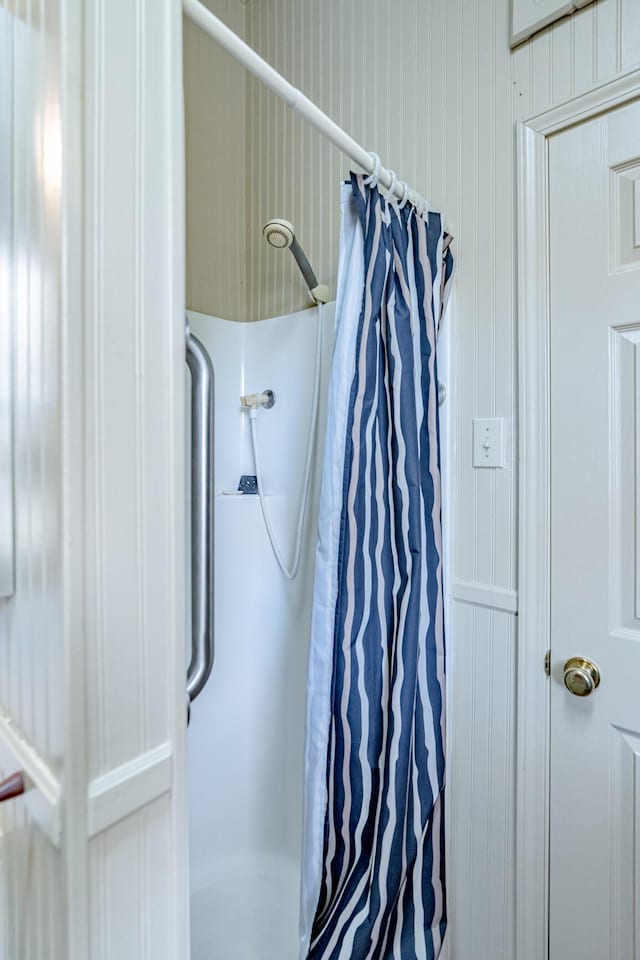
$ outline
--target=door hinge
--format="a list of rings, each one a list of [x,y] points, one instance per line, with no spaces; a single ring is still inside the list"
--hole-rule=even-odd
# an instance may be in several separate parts
[[[547,650],[545,654],[544,663],[545,674],[550,677],[551,667],[551,651]]]

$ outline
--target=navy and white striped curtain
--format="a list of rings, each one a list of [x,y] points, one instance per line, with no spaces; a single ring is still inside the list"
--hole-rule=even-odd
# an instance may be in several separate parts
[[[343,187],[336,330],[323,475],[307,696],[304,857],[300,933],[300,960],[431,960],[439,955],[446,925],[444,878],[444,644],[440,465],[437,387],[437,337],[454,263],[439,213],[420,216],[413,206],[392,202],[354,173]]]

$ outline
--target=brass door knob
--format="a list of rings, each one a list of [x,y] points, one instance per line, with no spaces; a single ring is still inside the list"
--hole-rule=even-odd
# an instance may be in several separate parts
[[[600,671],[596,664],[586,658],[574,657],[565,662],[563,678],[566,688],[573,694],[580,697],[588,696],[597,688],[600,682]]]

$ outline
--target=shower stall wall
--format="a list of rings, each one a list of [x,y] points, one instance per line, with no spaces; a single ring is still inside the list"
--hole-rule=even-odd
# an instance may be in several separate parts
[[[327,390],[333,338],[334,304],[323,308],[323,351],[320,408],[300,571],[296,579],[289,583],[279,570],[266,534],[257,495],[238,493],[240,476],[255,474],[247,415],[240,407],[239,396],[271,388],[277,401],[271,410],[258,410],[257,436],[269,509],[278,540],[287,560],[292,552],[300,500],[312,402],[313,370],[318,308],[247,325],[190,312],[190,327],[212,356],[215,380],[215,654],[212,676],[192,708],[189,732],[189,788],[192,960],[296,960],[298,947],[298,910],[301,850],[305,689],[316,533]]]

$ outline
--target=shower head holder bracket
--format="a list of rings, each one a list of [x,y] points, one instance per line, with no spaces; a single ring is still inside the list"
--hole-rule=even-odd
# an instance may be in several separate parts
[[[317,305],[318,304],[325,304],[329,302],[331,298],[330,289],[327,284],[319,284],[309,291],[310,293]]]

